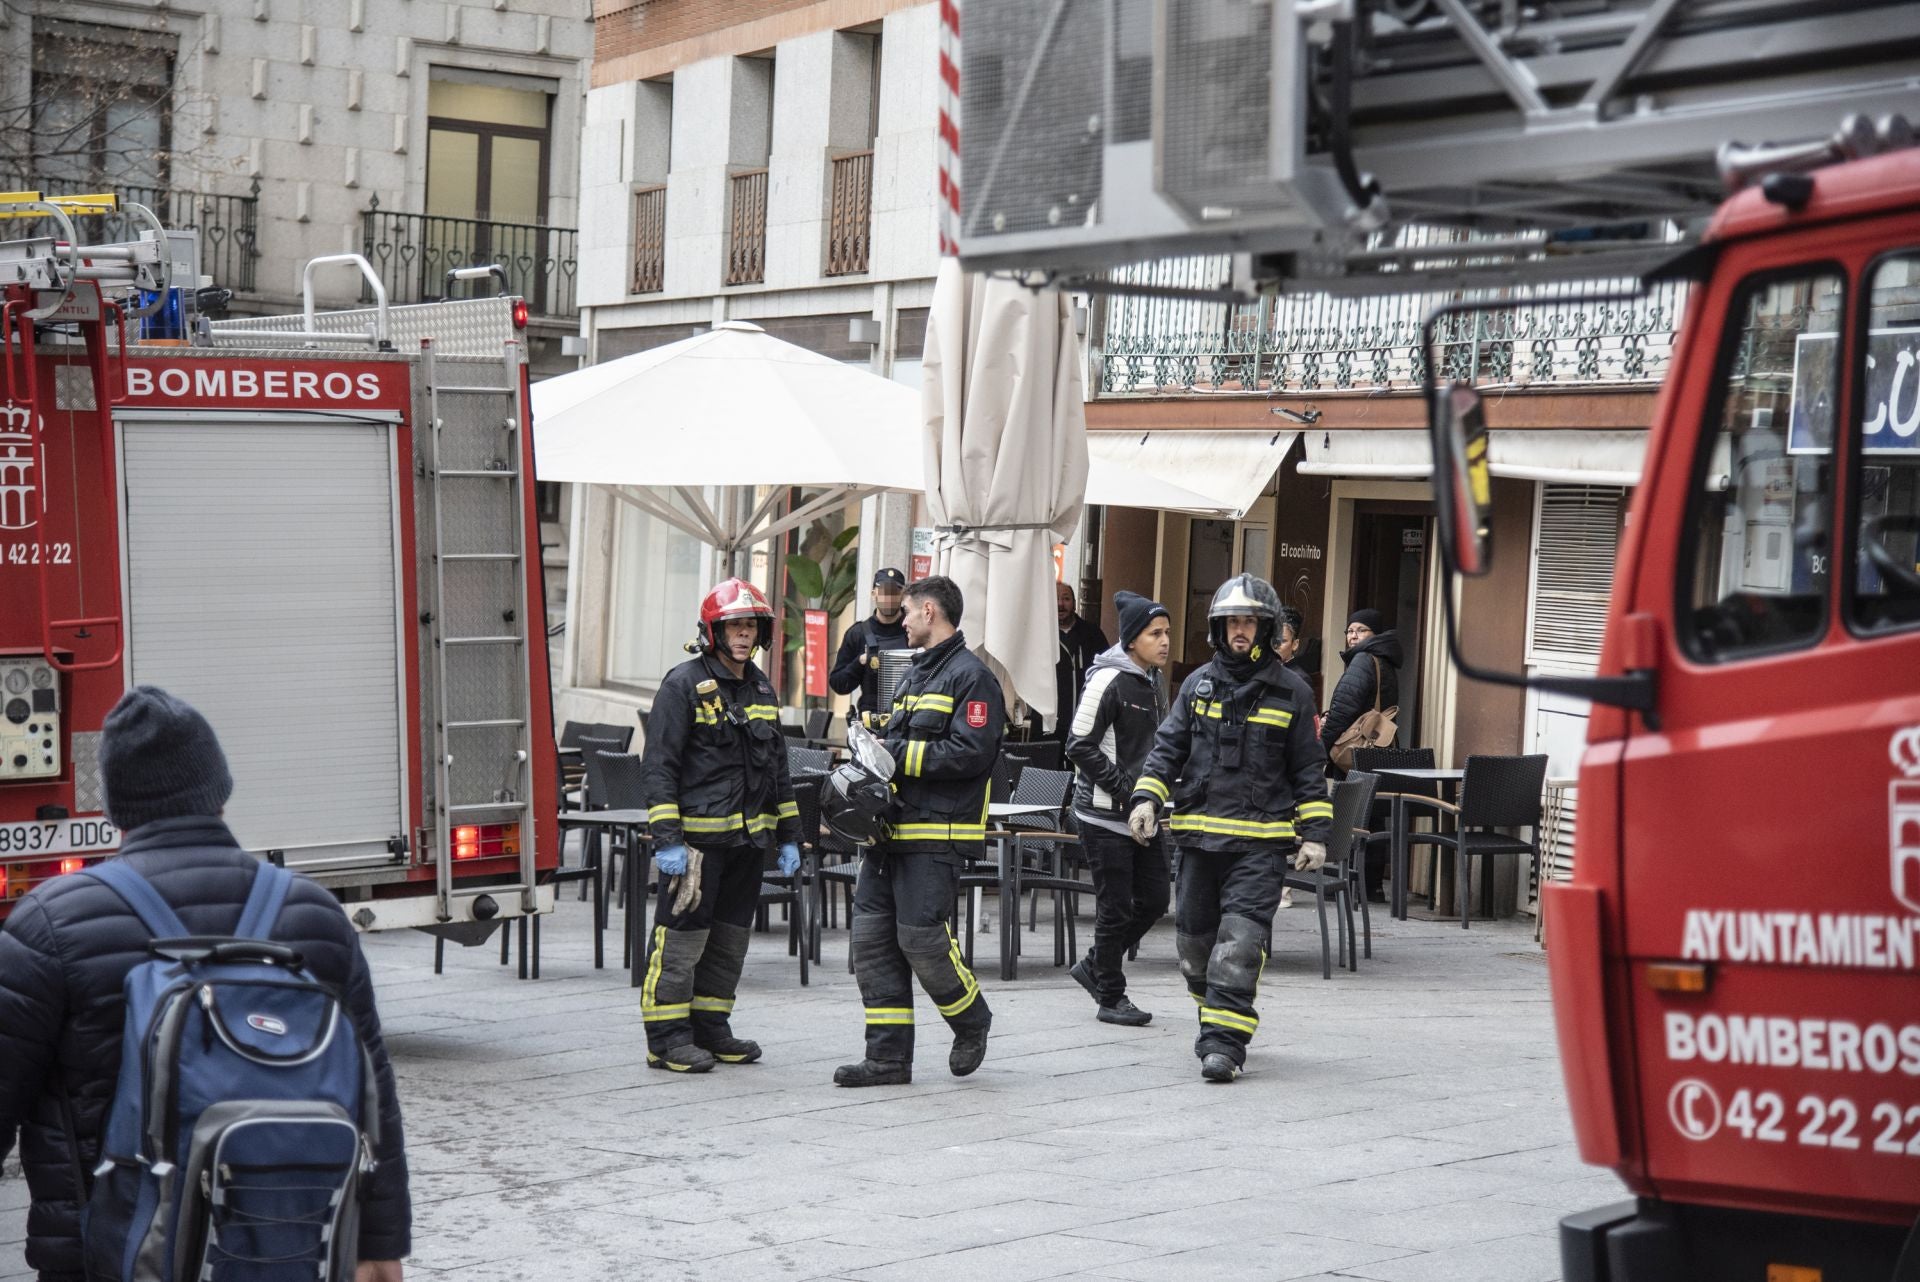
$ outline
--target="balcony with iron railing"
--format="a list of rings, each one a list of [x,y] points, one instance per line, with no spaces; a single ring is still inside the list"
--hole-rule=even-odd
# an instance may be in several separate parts
[[[765,273],[767,218],[768,169],[758,168],[734,173],[729,180],[729,215],[724,284],[730,286],[763,283]]]
[[[871,243],[873,151],[869,149],[835,157],[830,162],[830,198],[826,276],[866,273],[868,269]]]
[[[636,294],[657,293],[664,289],[666,222],[665,214],[667,189],[665,185],[654,185],[637,190],[634,194],[634,247],[633,268],[630,292]]]
[[[1414,392],[1425,379],[1421,326],[1436,307],[1474,295],[1431,292],[1357,297],[1304,293],[1237,303],[1118,294],[1109,297],[1094,383],[1098,396],[1169,395],[1197,392],[1266,394]],[[1631,289],[1632,281],[1595,281],[1512,287],[1500,292],[1513,306],[1444,318],[1435,335],[1443,376],[1518,390],[1657,384],[1667,373],[1688,285],[1665,281],[1635,300],[1595,303],[1592,296]],[[1227,277],[1226,258],[1196,257],[1141,264],[1112,273],[1125,284],[1182,289],[1217,288]]]
[[[447,296],[447,273],[450,269],[498,264],[507,276],[506,292],[525,298],[536,319],[569,320],[577,317],[577,229],[382,210],[376,195],[362,216],[362,249],[395,304],[437,301]]]

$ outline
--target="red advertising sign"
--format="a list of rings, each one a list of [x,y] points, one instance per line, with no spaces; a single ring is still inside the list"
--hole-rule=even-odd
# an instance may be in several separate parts
[[[826,696],[829,692],[827,681],[828,659],[828,615],[825,610],[809,609],[805,611],[805,649],[804,653],[805,693],[811,696]]]
[[[358,412],[377,411],[406,412],[411,400],[410,366],[401,362],[346,361],[170,359],[162,360],[134,358],[126,367],[126,405],[149,408],[206,408]]]
[[[915,554],[911,556],[909,581],[917,582],[932,576],[932,559],[931,555]]]

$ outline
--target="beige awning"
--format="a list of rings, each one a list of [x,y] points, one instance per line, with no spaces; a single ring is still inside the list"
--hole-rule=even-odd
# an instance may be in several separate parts
[[[1309,430],[1306,434],[1306,455],[1298,470],[1301,474],[1322,476],[1426,479],[1433,468],[1428,433],[1410,430]]]
[[[1489,464],[1493,475],[1548,482],[1630,486],[1638,485],[1643,467],[1648,433],[1640,430],[1602,431],[1562,430],[1498,430],[1492,433]]]
[[[1090,467],[1087,502],[1122,506],[1159,508],[1240,519],[1268,488],[1298,433],[1293,431],[1179,430],[1088,432]],[[1173,502],[1145,502],[1156,490],[1165,498],[1186,500]],[[1096,486],[1096,475],[1107,483]]]

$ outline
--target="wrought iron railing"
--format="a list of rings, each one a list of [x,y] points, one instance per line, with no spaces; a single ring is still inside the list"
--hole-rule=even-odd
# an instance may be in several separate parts
[[[826,276],[868,272],[871,237],[871,203],[873,151],[867,150],[833,158],[831,162],[830,189],[831,195]]]
[[[507,274],[507,292],[524,297],[537,317],[571,318],[577,315],[577,229],[457,218],[380,209],[376,195],[363,215],[363,251],[395,304],[437,301],[447,296],[446,274],[450,269],[498,264]]]
[[[1116,295],[1109,299],[1096,384],[1101,395],[1162,394],[1190,391],[1284,393],[1416,390],[1424,378],[1421,326],[1435,307],[1471,295],[1431,293],[1359,297],[1301,294],[1240,304]],[[1665,376],[1686,295],[1685,282],[1664,283],[1634,302],[1591,305],[1582,298],[1630,288],[1631,281],[1601,281],[1518,287],[1502,292],[1514,307],[1446,318],[1435,336],[1446,376],[1518,388],[1591,384],[1653,384]],[[1114,273],[1120,279],[1156,286],[1216,287],[1227,279],[1227,260],[1208,256],[1143,264]]]
[[[735,173],[730,177],[730,207],[726,270],[724,282],[727,286],[761,283],[764,279],[767,213],[768,171],[764,167]]]
[[[631,292],[637,294],[660,292],[664,287],[664,268],[666,228],[665,217],[667,188],[662,184],[637,190],[634,194],[634,253]]]

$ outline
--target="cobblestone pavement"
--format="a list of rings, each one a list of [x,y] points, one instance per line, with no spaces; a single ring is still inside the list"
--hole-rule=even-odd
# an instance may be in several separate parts
[[[987,1064],[965,1081],[946,1074],[947,1034],[922,1000],[920,1057],[913,1086],[848,1092],[829,1084],[834,1066],[860,1055],[860,999],[846,967],[844,918],[804,989],[781,930],[755,937],[736,1012],[735,1030],[764,1043],[766,1060],[689,1079],[645,1068],[637,998],[619,969],[592,970],[588,907],[567,896],[545,933],[543,979],[520,983],[491,948],[449,949],[446,975],[434,977],[430,941],[410,933],[368,940],[406,1116],[417,1220],[410,1277],[473,1279],[857,1279],[861,1282],[939,1282],[943,1279],[1374,1279],[1380,1282],[1546,1282],[1557,1277],[1556,1218],[1622,1196],[1612,1175],[1581,1166],[1571,1142],[1552,1037],[1543,958],[1526,924],[1375,923],[1375,958],[1323,982],[1312,905],[1280,913],[1247,1075],[1229,1087],[1202,1084],[1191,1051],[1193,1007],[1178,977],[1170,924],[1155,929],[1131,968],[1133,997],[1158,1017],[1147,1030],[1100,1025],[1084,992],[1055,966],[1046,905],[1015,983],[998,982],[990,936],[979,939],[979,970],[996,1016]],[[20,1274],[26,1195],[13,1158],[0,1189],[0,1279]],[[607,941],[618,963],[618,914]]]

